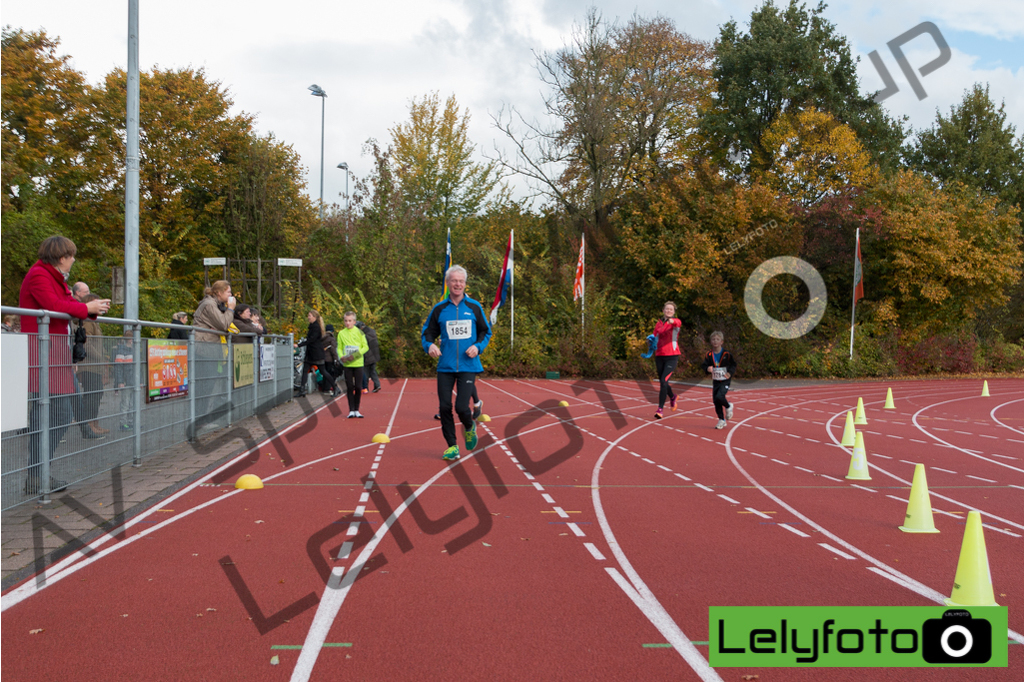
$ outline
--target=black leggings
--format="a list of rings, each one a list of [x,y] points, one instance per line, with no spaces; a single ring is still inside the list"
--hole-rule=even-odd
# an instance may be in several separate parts
[[[343,372],[346,385],[346,392],[350,411],[359,411],[361,399],[361,389],[363,378],[363,367],[344,367]]]
[[[669,398],[674,399],[675,395],[669,383],[669,379],[674,372],[678,363],[679,356],[655,356],[657,370],[660,384],[659,401],[658,406],[659,410],[663,409],[666,399]]]
[[[465,429],[470,430],[474,425],[470,400],[476,396],[475,378],[477,374],[470,372],[451,373],[447,372],[437,372],[437,385],[439,404],[439,412],[443,434],[446,442],[449,447],[457,444],[455,421],[452,411],[452,390],[456,387],[455,411]]]
[[[712,388],[713,400],[717,416],[721,420],[725,419],[725,409],[731,407],[727,397],[727,392],[730,386],[730,380],[723,381],[713,381]]]
[[[318,368],[323,379],[324,384],[328,389],[332,390],[336,388],[335,378],[326,369],[324,361],[316,362],[311,362],[305,361],[303,369],[303,382],[301,388],[301,393],[305,395],[306,389],[307,374],[311,372],[314,367]]]

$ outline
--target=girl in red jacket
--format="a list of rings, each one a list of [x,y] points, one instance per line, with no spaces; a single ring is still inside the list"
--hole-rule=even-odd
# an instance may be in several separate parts
[[[656,341],[655,359],[660,385],[658,409],[655,414],[655,419],[661,419],[666,398],[668,399],[671,410],[675,412],[677,397],[669,383],[669,379],[674,372],[681,353],[678,341],[678,337],[681,326],[681,321],[675,317],[676,307],[675,302],[669,301],[663,305],[662,317],[657,323],[654,330]]]

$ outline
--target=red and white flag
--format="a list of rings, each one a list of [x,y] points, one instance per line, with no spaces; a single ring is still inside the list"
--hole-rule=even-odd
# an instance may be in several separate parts
[[[585,236],[581,234],[581,244],[576,271],[575,280],[573,290],[573,297],[574,302],[584,297],[585,279],[584,273],[585,253]]]
[[[854,274],[854,303],[864,297],[862,260],[858,229],[856,235],[856,248]]]

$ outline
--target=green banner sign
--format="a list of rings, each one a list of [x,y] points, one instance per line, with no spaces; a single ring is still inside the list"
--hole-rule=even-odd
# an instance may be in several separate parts
[[[917,667],[939,666],[1007,667],[1008,612],[1006,607],[777,607],[709,607],[709,664],[714,667]]]

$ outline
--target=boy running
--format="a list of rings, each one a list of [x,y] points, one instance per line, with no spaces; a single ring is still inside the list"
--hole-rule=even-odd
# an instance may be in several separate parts
[[[733,417],[733,407],[727,398],[732,376],[736,369],[736,363],[731,353],[723,349],[724,335],[721,331],[713,331],[710,337],[712,350],[707,353],[702,364],[706,372],[712,375],[712,394],[716,413],[719,419],[715,429],[722,429],[727,425],[727,420]]]

